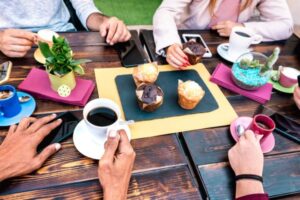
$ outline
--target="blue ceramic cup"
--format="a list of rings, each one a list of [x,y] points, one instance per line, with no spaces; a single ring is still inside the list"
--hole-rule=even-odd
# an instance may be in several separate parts
[[[3,116],[7,118],[13,117],[17,115],[21,110],[21,106],[20,103],[18,99],[17,91],[16,91],[15,87],[14,87],[10,85],[4,85],[0,86],[0,92],[3,91],[11,91],[12,93],[12,95],[7,98],[3,99],[0,99],[0,116]]]

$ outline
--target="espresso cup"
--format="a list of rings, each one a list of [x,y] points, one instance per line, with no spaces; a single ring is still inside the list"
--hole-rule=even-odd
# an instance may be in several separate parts
[[[263,37],[260,35],[254,33],[251,29],[244,27],[234,27],[230,35],[228,47],[228,54],[234,58],[237,59],[239,56],[248,51],[251,44],[258,44],[262,41]]]
[[[121,112],[119,107],[116,103],[109,99],[101,98],[90,101],[84,108],[83,113],[83,117],[86,124],[93,138],[97,141],[101,140],[106,139],[106,135],[108,128],[112,127],[116,127],[119,123],[121,116]],[[115,115],[114,119],[111,118],[111,114],[114,113]],[[103,111],[102,115],[101,111]]]
[[[37,45],[39,41],[40,42],[44,42],[48,44],[50,46],[54,45],[53,44],[53,36],[57,38],[58,37],[60,36],[55,32],[47,29],[44,29],[37,32],[36,41]]]
[[[274,130],[276,126],[274,121],[268,116],[263,114],[257,114],[259,115],[255,115],[252,122],[250,126],[250,129],[256,134],[261,135],[263,136],[261,140],[262,143],[268,135],[269,136]]]
[[[288,88],[292,87],[297,84],[298,80],[297,81],[299,74],[300,76],[300,71],[294,68],[288,67],[283,67],[281,71],[280,70],[280,75],[279,82],[281,86]]]
[[[2,99],[0,99],[0,115],[5,116],[3,117],[10,118],[16,116],[21,110],[21,106],[19,101],[16,89],[11,85],[3,85],[1,86],[0,87],[0,92],[5,91],[10,91],[12,94],[6,98]]]

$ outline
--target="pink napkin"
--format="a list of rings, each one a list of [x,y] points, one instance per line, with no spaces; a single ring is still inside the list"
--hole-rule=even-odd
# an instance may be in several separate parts
[[[93,91],[95,87],[95,85],[92,80],[87,80],[76,78],[76,86],[68,97],[62,97],[57,94],[57,92],[53,91],[50,85],[50,82],[47,73],[43,70],[35,68],[33,68],[30,72],[27,77],[17,88],[21,90],[30,93],[36,97],[43,99],[48,99],[56,102],[60,102],[73,105],[84,106],[87,102]]]
[[[249,98],[262,104],[264,104],[271,99],[272,88],[272,84],[268,83],[257,90],[253,91],[250,91],[242,89],[235,85],[231,78],[231,69],[227,66],[222,63],[220,63],[216,68],[210,80],[210,81],[215,83],[221,86],[239,94]]]

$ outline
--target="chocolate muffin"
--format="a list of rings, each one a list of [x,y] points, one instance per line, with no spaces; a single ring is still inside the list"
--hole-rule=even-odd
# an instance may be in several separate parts
[[[202,58],[206,51],[206,50],[201,44],[196,42],[197,41],[191,40],[183,44],[183,50],[188,57],[190,64],[194,65],[200,62]]]
[[[154,84],[150,84],[144,83],[140,85],[139,85],[137,89],[136,90],[136,94],[138,103],[141,110],[149,112],[152,112],[159,108],[162,105],[163,101],[164,94],[161,88]]]

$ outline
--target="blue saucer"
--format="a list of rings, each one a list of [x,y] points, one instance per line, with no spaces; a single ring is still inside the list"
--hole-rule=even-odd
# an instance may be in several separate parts
[[[36,105],[36,103],[33,97],[27,93],[19,91],[17,91],[17,93],[18,97],[23,96],[30,96],[31,98],[28,102],[22,103],[20,103],[21,107],[21,111],[16,116],[8,118],[5,117],[0,115],[0,127],[10,126],[11,125],[16,124],[20,122],[22,118],[31,116],[35,109]]]

